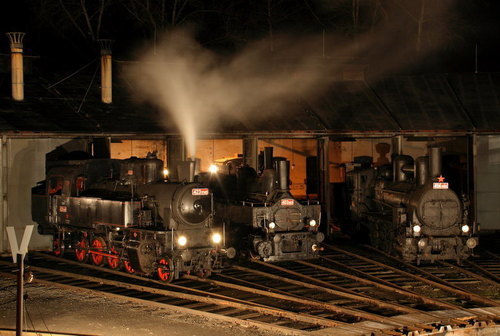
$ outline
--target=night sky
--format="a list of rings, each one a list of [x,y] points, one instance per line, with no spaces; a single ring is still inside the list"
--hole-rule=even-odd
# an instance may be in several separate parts
[[[190,1],[146,0],[6,0],[0,3],[0,24],[3,32],[12,31],[26,31],[25,54],[40,56],[47,66],[75,68],[97,56],[98,50],[95,40],[101,38],[116,40],[113,49],[115,59],[130,60],[135,58],[137,51],[152,45],[155,37],[159,38],[163,32],[182,27],[190,29],[202,45],[219,53],[231,54],[253,41],[282,34],[303,35],[326,35],[354,43],[384,25],[405,38],[398,39],[396,43],[408,43],[410,52],[408,57],[414,57],[419,21],[421,30],[420,53],[426,53],[426,57],[416,57],[411,66],[398,70],[402,72],[471,72],[475,70],[475,45],[478,50],[478,71],[500,71],[498,63],[500,59],[500,1],[496,0],[406,0],[336,0],[326,1],[304,0],[291,1],[273,0],[248,1],[236,0]],[[374,54],[352,54],[346,55],[368,65],[373,57],[383,57],[383,52]],[[9,53],[8,40],[4,37],[0,52]],[[329,42],[329,52],[334,49],[335,43]],[[342,56],[342,51],[335,50],[337,56]],[[320,53],[321,45],[314,51]]]

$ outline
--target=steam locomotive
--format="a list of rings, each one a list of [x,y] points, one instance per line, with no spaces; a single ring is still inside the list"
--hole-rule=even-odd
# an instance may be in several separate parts
[[[384,251],[399,255],[406,261],[414,262],[442,260],[461,260],[470,256],[478,243],[475,226],[469,222],[468,206],[469,202],[466,196],[459,197],[448,185],[441,173],[442,158],[440,147],[430,147],[428,156],[420,157],[415,160],[410,156],[401,154],[393,156],[392,165],[375,168],[369,167],[358,167],[347,174],[347,187],[352,229],[357,232],[367,231],[371,244]]]
[[[65,250],[73,250],[76,259],[81,262],[91,261],[95,265],[107,264],[112,269],[122,268],[128,272],[151,276],[156,275],[162,281],[169,282],[180,277],[184,273],[192,273],[202,276],[209,276],[214,269],[221,267],[221,258],[224,252],[221,247],[222,233],[213,228],[213,201],[210,189],[193,181],[192,174],[188,174],[187,182],[167,182],[163,180],[163,162],[153,155],[143,158],[133,157],[125,160],[107,159],[72,159],[55,161],[47,164],[46,179],[32,189],[32,219],[39,224],[39,233],[53,235],[53,250],[56,255],[62,255]]]
[[[318,230],[320,223],[321,212],[319,203],[310,201],[300,202],[291,195],[289,188],[289,162],[283,158],[273,157],[273,147],[266,147],[259,157],[259,174],[254,168],[242,164],[242,158],[225,161],[217,174],[211,176],[209,184],[213,186],[216,206],[215,218],[216,222],[223,226],[227,232],[229,246],[236,246],[238,250],[252,257],[271,262],[283,260],[305,259],[317,257],[320,248],[319,244],[324,238],[324,234]]]

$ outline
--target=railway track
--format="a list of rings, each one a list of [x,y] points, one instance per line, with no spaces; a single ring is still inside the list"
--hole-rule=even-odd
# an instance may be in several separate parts
[[[500,306],[497,293],[478,293],[463,288],[464,284],[477,286],[480,280],[492,286],[499,283],[481,276],[477,277],[469,276],[475,280],[461,281],[462,286],[427,270],[422,274],[399,267],[390,266],[357,253],[326,245],[326,254],[319,259],[271,264],[254,261],[245,266],[236,265],[209,279],[190,276],[171,284],[96,266],[84,264],[40,253],[32,254],[29,262],[39,282],[67,288],[75,288],[99,292],[105,295],[156,305],[205,316],[291,335],[321,334],[334,329],[336,334],[356,330],[360,333],[377,333],[389,335],[400,335],[414,332],[437,331],[444,326],[468,327],[479,321],[486,323],[498,323],[498,312],[478,308],[490,306]],[[7,262],[0,262],[0,273],[12,276],[13,266]],[[438,310],[456,311],[455,315],[443,316]],[[459,266],[449,264],[448,268],[457,270]],[[409,316],[418,316],[418,322]]]
[[[326,252],[319,260],[315,262],[315,266],[329,272],[345,276],[355,280],[379,286],[385,285],[424,297],[432,298],[436,304],[444,308],[448,305],[452,308],[468,309],[489,306],[496,306],[500,304],[500,283],[494,280],[468,270],[456,264],[445,262],[438,262],[434,264],[416,266],[371,248],[364,249],[360,248],[342,248],[325,244]],[[310,262],[299,262],[306,265]]]

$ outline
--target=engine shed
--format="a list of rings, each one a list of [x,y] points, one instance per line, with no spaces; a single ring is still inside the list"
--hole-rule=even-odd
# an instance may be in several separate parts
[[[258,153],[266,146],[274,147],[275,155],[284,157],[291,162],[290,185],[293,194],[302,198],[317,198],[322,202],[325,234],[333,234],[345,215],[342,185],[345,181],[345,174],[361,163],[355,160],[371,157],[373,166],[380,166],[389,161],[394,152],[394,143],[399,141],[405,154],[417,156],[425,155],[429,145],[442,146],[444,158],[444,176],[459,193],[467,193],[472,202],[473,220],[479,224],[483,233],[499,231],[498,221],[500,196],[498,155],[500,122],[494,113],[498,108],[497,88],[500,77],[495,73],[470,73],[388,77],[371,82],[369,68],[361,65],[349,65],[336,73],[334,81],[320,98],[310,101],[299,98],[286,109],[286,119],[279,114],[242,121],[229,118],[214,130],[202,131],[196,137],[197,148],[194,157],[200,162],[199,171],[208,171],[211,166],[245,155],[244,161],[251,166],[256,164]],[[0,205],[2,213],[2,227],[9,226],[21,227],[30,222],[29,214],[21,210],[29,203],[27,190],[43,177],[45,158],[55,157],[74,151],[91,151],[97,157],[127,158],[133,156],[143,157],[149,152],[155,152],[168,165],[187,156],[186,141],[172,119],[157,107],[136,102],[119,74],[130,65],[126,62],[114,61],[113,102],[102,102],[102,89],[98,80],[83,72],[55,86],[60,74],[49,74],[42,78],[33,76],[40,60],[35,57],[25,57],[25,97],[19,101],[11,97],[10,68],[7,55],[3,55],[1,74],[3,78],[1,104],[2,160],[1,171],[4,200]],[[32,248],[45,248],[49,242],[39,237],[32,239]],[[0,249],[4,251],[8,248],[3,229],[0,238]],[[81,91],[88,91],[82,101]]]
[[[162,161],[164,178],[182,182],[185,171],[176,169],[178,164],[188,159],[196,163],[195,174],[206,176],[219,170],[231,172],[242,165],[260,171],[266,148],[273,148],[274,156],[289,162],[289,176],[283,184],[293,197],[307,203],[314,201],[321,205],[319,231],[329,239],[347,236],[342,227],[351,217],[352,196],[348,196],[350,175],[361,168],[372,168],[381,173],[394,162],[400,162],[398,172],[388,173],[393,182],[405,182],[406,176],[434,182],[434,189],[445,188],[456,194],[452,199],[467,205],[467,209],[454,206],[441,210],[448,200],[434,204],[433,214],[427,209],[427,217],[440,216],[447,211],[457,218],[468,217],[456,235],[475,234],[493,247],[498,241],[500,226],[500,120],[497,112],[500,108],[500,75],[496,73],[478,73],[407,75],[372,77],[370,66],[346,63],[336,69],[321,95],[304,97],[297,95],[277,112],[275,105],[256,105],[254,110],[226,112],[207,117],[189,113],[189,108],[178,115],[171,115],[153,102],[137,98],[135,94],[144,83],[131,83],[123,74],[136,64],[113,59],[104,41],[100,61],[72,76],[54,72],[41,72],[41,59],[26,56],[23,81],[10,83],[11,69],[10,55],[0,55],[0,169],[0,252],[8,254],[9,246],[5,228],[12,225],[20,237],[25,226],[34,223],[29,210],[31,202],[30,190],[43,180],[52,162],[88,155],[96,159],[134,160],[152,155]],[[397,208],[406,201],[402,195],[410,190],[395,184],[382,197],[384,202]],[[51,249],[53,240],[35,231],[29,245],[30,250],[45,251]],[[421,231],[417,211],[404,213],[398,210],[390,215],[405,221],[411,216],[415,218],[408,230],[411,235]],[[376,319],[371,315],[352,311],[354,321]],[[419,163],[426,160],[431,172],[419,175]],[[459,247],[474,249],[477,243],[472,237]],[[445,310],[453,306],[437,301],[429,302]],[[440,148],[439,159],[429,157],[433,148]],[[390,308],[400,312],[409,312],[402,305],[395,304]],[[293,217],[293,212],[282,212],[283,223]],[[312,66],[321,67],[332,60],[322,59]],[[323,327],[337,327],[333,323],[319,319]],[[473,298],[491,306],[494,300]],[[364,280],[345,272],[346,279]],[[313,324],[319,321],[312,318],[299,321]],[[65,186],[53,183],[54,193]],[[409,244],[430,244],[422,239]],[[391,323],[395,321],[383,319],[375,323]],[[432,161],[439,161],[439,169],[432,166]],[[288,195],[282,202],[295,202]],[[360,175],[364,184],[369,175]],[[493,316],[498,310],[492,310],[488,316]],[[359,192],[358,199],[367,196]],[[305,304],[298,297],[296,303]]]

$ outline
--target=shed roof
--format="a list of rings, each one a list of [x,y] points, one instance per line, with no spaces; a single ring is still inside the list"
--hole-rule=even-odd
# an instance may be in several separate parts
[[[371,83],[364,80],[340,80],[331,85],[325,94],[315,101],[308,101],[298,97],[286,117],[271,117],[259,121],[241,122],[233,119],[222,122],[218,129],[218,134],[292,132],[346,133],[357,132],[459,131],[492,132],[500,130],[500,73],[462,73],[458,74],[437,74],[390,76]],[[172,134],[179,133],[174,123],[164,117],[156,107],[133,100],[128,89],[129,84],[118,76],[114,79],[113,104],[105,104],[100,101],[99,75],[96,67],[89,67],[89,71],[64,79],[65,74],[43,73],[32,70],[25,76],[25,101],[17,102],[10,97],[10,72],[0,72],[0,133],[35,133],[131,134]]]

